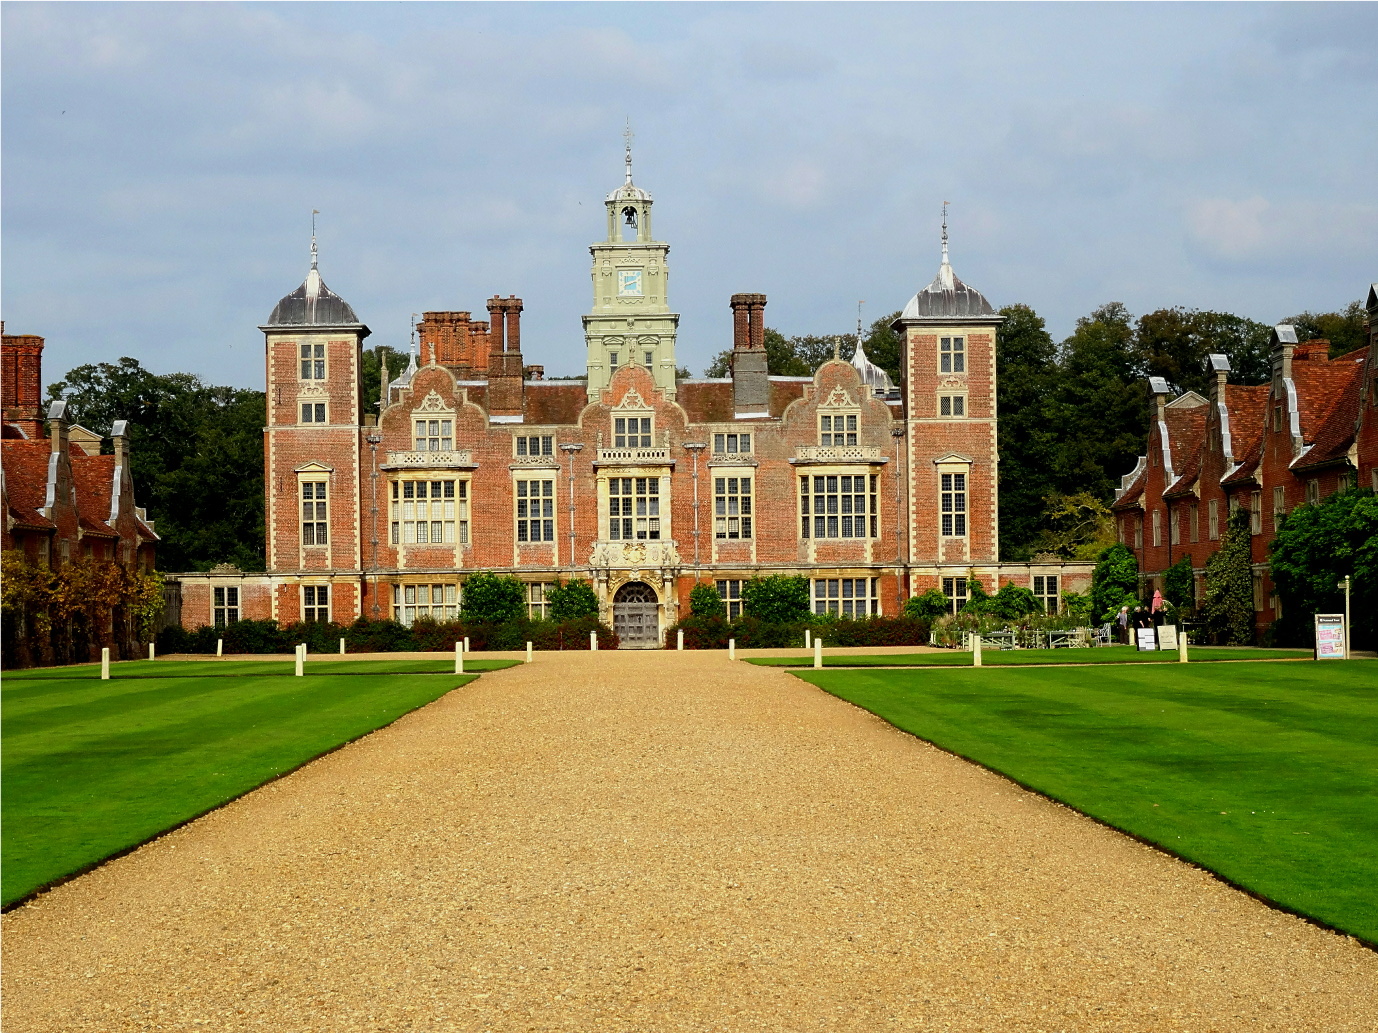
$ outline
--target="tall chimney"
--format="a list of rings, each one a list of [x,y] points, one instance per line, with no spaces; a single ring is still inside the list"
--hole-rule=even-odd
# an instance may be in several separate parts
[[[489,356],[487,375],[488,384],[487,403],[490,416],[521,416],[524,411],[524,372],[521,353],[519,321],[522,308],[521,300],[513,296],[506,299],[495,296],[489,301],[492,349]]]
[[[41,398],[41,361],[45,338],[37,335],[13,335],[3,334],[0,352],[3,375],[0,379],[0,402],[5,422],[17,425],[32,440],[42,438],[44,429],[44,415]]]
[[[489,315],[490,356],[504,352],[506,349],[504,337],[504,300],[500,297],[495,295],[487,301],[487,308]]]
[[[734,409],[737,414],[767,414],[769,410],[769,392],[768,365],[763,336],[763,310],[767,300],[765,294],[737,294],[730,297],[734,320],[734,347],[732,359],[732,372],[734,387]]]
[[[66,400],[57,400],[50,405],[48,416],[49,430],[51,445],[51,452],[61,455],[66,455],[68,448],[68,435],[67,404]]]
[[[523,309],[522,301],[514,296],[509,296],[505,304],[506,311],[505,332],[506,338],[505,351],[520,353],[520,314]]]
[[[1271,361],[1274,379],[1290,380],[1292,376],[1292,365],[1297,339],[1295,327],[1288,325],[1276,325],[1272,337]]]

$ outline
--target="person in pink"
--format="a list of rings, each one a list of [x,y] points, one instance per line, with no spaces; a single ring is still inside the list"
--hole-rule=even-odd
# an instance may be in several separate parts
[[[1161,623],[1163,619],[1166,615],[1164,611],[1164,602],[1161,590],[1155,589],[1152,599],[1151,608],[1150,612],[1152,621],[1155,626]]]

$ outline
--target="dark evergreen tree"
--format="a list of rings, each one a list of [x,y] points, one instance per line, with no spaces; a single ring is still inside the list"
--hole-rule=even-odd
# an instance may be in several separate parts
[[[1000,309],[1006,321],[999,326],[996,341],[999,472],[999,551],[1004,560],[1026,559],[1041,528],[1045,499],[1059,489],[1054,479],[1055,455],[1060,446],[1053,423],[1052,407],[1059,374],[1055,344],[1045,328],[1045,321],[1029,306],[1020,304]]]
[[[1250,513],[1241,508],[1228,519],[1218,550],[1206,563],[1204,593],[1200,612],[1208,635],[1215,644],[1228,645],[1254,644],[1254,631],[1253,578],[1251,556]]]

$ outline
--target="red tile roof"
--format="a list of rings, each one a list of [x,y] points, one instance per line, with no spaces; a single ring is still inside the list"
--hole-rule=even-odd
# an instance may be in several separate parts
[[[117,532],[106,522],[110,514],[115,462],[114,455],[88,455],[76,445],[70,447],[70,455],[79,521],[84,532],[104,537],[118,537]]]
[[[578,381],[560,382],[542,381],[534,383],[527,382],[524,391],[524,422],[536,425],[576,425],[587,400],[585,383]],[[474,397],[473,389],[469,389],[471,400],[482,401]]]
[[[1233,458],[1237,466],[1235,471],[1222,479],[1222,484],[1236,484],[1252,480],[1262,454],[1265,409],[1270,390],[1268,385],[1247,386],[1225,385],[1225,402],[1229,420]]]
[[[1314,438],[1305,434],[1306,422],[1303,417],[1304,440],[1313,445],[1293,466],[1297,469],[1320,466],[1346,457],[1354,439],[1361,400],[1362,379],[1368,348],[1346,354],[1328,364],[1325,378],[1308,377],[1299,381],[1295,375],[1301,367],[1294,365],[1293,370],[1302,412],[1311,411]],[[1329,397],[1307,398],[1307,389],[1325,391]],[[1328,404],[1324,417],[1314,415],[1326,409]]]
[[[1163,494],[1168,495],[1190,489],[1199,475],[1201,456],[1207,427],[1208,404],[1184,408],[1167,408],[1164,413],[1176,479]]]
[[[1311,443],[1317,441],[1324,426],[1336,408],[1348,394],[1356,392],[1367,348],[1347,354],[1334,361],[1327,361],[1319,354],[1301,361],[1293,360],[1292,378],[1296,389],[1303,442]]]
[[[6,439],[0,440],[2,450],[6,492],[10,511],[20,527],[40,529],[54,529],[54,523],[39,513],[45,502],[50,446],[47,440]]]

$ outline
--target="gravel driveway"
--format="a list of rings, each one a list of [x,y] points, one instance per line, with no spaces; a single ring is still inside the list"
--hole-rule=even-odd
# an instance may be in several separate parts
[[[4,1029],[8,1032],[114,1030],[419,1031],[1019,1031],[1366,1031],[1378,1029],[1378,954],[1277,912],[1195,870],[903,734],[782,672],[729,662],[722,653],[538,653],[536,663],[489,675],[367,738],[4,916]]]

